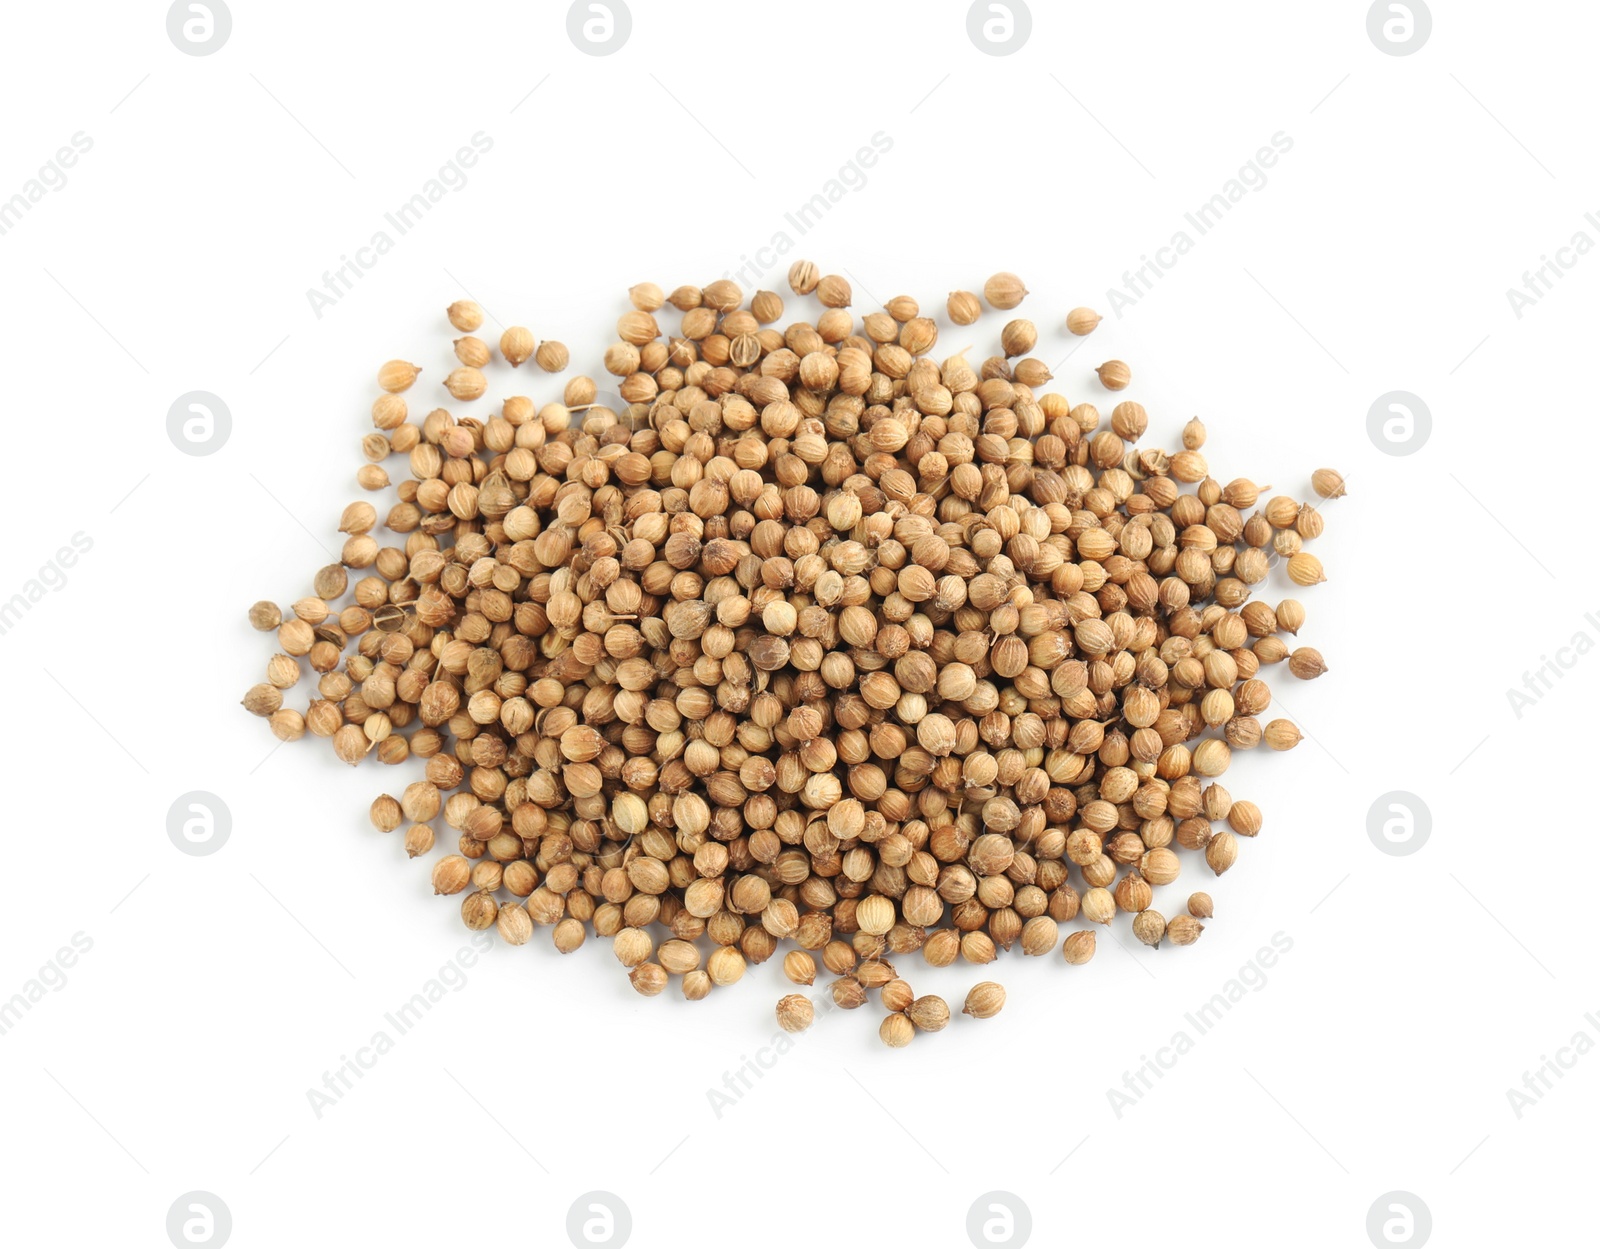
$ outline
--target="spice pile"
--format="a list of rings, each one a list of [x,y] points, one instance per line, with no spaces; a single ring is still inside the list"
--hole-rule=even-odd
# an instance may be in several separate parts
[[[1050,392],[1032,321],[1004,325],[1001,354],[972,365],[963,350],[936,361],[939,327],[907,296],[857,319],[849,282],[799,261],[788,274],[793,293],[820,301],[820,316],[786,324],[784,298],[735,286],[635,287],[603,361],[621,401],[607,407],[589,376],[571,377],[559,403],[515,395],[485,417],[411,408],[421,370],[401,360],[383,365],[358,484],[382,492],[397,455],[407,471],[386,514],[362,500],[343,509],[344,553],[287,612],[258,602],[249,619],[282,647],[243,702],[281,738],[325,737],[345,763],[422,761],[421,777],[372,802],[371,821],[417,857],[432,852],[440,819],[456,843],[431,869],[436,893],[461,896],[464,923],[522,945],[543,927],[562,953],[605,937],[640,993],[702,998],[792,942],[782,967],[794,984],[813,985],[821,958],[834,1005],[854,1008],[879,989],[889,1046],[948,1024],[942,999],[915,996],[889,960],[918,953],[931,965],[986,964],[1011,947],[1081,965],[1094,956],[1094,927],[1127,912],[1141,943],[1193,944],[1214,907],[1203,892],[1170,917],[1154,907],[1156,890],[1179,880],[1188,850],[1211,876],[1229,871],[1263,814],[1219,783],[1235,750],[1293,748],[1301,734],[1287,719],[1261,723],[1272,697],[1259,672],[1280,663],[1299,680],[1326,671],[1319,652],[1284,640],[1306,621],[1300,602],[1252,599],[1279,559],[1297,586],[1323,581],[1321,562],[1302,548],[1324,525],[1311,504],[1210,474],[1197,418],[1172,452],[1146,444],[1146,409],[1125,399],[1108,413]],[[481,400],[493,357],[476,303],[450,305],[458,365],[442,382],[454,402]],[[1019,305],[1027,291],[1013,274],[948,300],[951,323]],[[499,339],[505,363],[564,371],[569,350],[515,326]],[[793,993],[776,1006],[785,1030],[810,1026],[813,1002]],[[972,989],[964,1014],[988,1019],[1005,993],[988,981]],[[1104,389],[1125,389],[1131,369],[1115,359],[1096,370]],[[308,666],[316,687],[305,711],[283,705]],[[1339,497],[1344,481],[1326,468],[1312,478],[1317,495]],[[1072,334],[1091,334],[1100,318],[1080,307],[1065,319]]]

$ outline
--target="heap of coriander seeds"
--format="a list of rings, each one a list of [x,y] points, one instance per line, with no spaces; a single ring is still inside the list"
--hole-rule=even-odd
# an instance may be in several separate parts
[[[1264,817],[1220,783],[1235,750],[1293,748],[1301,734],[1269,711],[1268,668],[1311,680],[1327,670],[1319,651],[1292,643],[1307,619],[1301,602],[1256,599],[1277,563],[1298,587],[1323,581],[1322,563],[1304,548],[1324,527],[1316,507],[1246,480],[1211,477],[1198,418],[1169,450],[1149,441],[1146,408],[1122,399],[1109,412],[1051,391],[1031,320],[1010,320],[998,354],[974,365],[966,348],[938,357],[940,326],[906,295],[858,318],[849,281],[798,261],[788,282],[821,309],[787,321],[784,297],[722,281],[672,290],[637,284],[602,360],[620,399],[608,403],[591,377],[570,376],[558,400],[498,395],[514,368],[564,372],[569,348],[513,326],[491,347],[475,302],[451,304],[455,362],[441,377],[401,359],[382,365],[358,485],[395,502],[350,502],[338,520],[345,548],[287,611],[263,601],[248,616],[280,646],[242,702],[283,740],[324,737],[343,762],[400,765],[413,777],[371,803],[371,821],[416,857],[432,855],[433,890],[459,898],[464,923],[522,946],[541,929],[563,954],[603,937],[640,994],[702,998],[778,954],[792,984],[814,986],[820,962],[832,1006],[856,1008],[878,989],[890,1047],[951,1022],[944,999],[916,995],[890,959],[987,965],[1005,951],[1089,963],[1098,926],[1126,917],[1145,945],[1191,945],[1214,915],[1211,897],[1190,887],[1228,871]],[[1015,310],[1028,292],[1014,273],[948,299],[947,320],[966,327],[988,307]],[[1006,991],[988,980],[971,990],[963,1015],[984,1020],[999,1011]],[[810,1026],[814,999],[792,992],[776,1005],[784,1030]],[[1134,374],[1112,359],[1088,387],[1121,392]],[[1320,468],[1314,492],[1340,498],[1344,478]],[[1064,329],[1090,335],[1100,318],[1076,307]],[[303,710],[285,704],[309,668],[314,689]],[[1155,904],[1165,886],[1188,898],[1166,912]]]

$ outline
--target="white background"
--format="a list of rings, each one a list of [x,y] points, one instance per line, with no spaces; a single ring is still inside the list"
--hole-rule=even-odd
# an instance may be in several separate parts
[[[1519,1119],[1506,1093],[1580,1031],[1600,1040],[1591,912],[1578,887],[1598,866],[1587,787],[1597,661],[1585,658],[1519,718],[1506,693],[1579,631],[1600,639],[1588,484],[1599,258],[1586,258],[1519,319],[1505,294],[1600,210],[1592,122],[1593,5],[1436,3],[1431,39],[1404,58],[1374,48],[1362,2],[1035,6],[1032,39],[1011,57],[981,55],[966,36],[966,4],[636,2],[628,45],[599,59],[573,47],[560,3],[237,4],[227,45],[205,58],[175,50],[159,3],[12,6],[1,95],[0,197],[10,197],[81,130],[94,146],[0,241],[10,438],[0,600],[18,592],[80,530],[94,547],[5,636],[12,882],[0,919],[0,1000],[20,990],[80,931],[94,946],[0,1041],[7,1242],[162,1246],[173,1199],[201,1189],[227,1204],[236,1246],[477,1240],[560,1246],[573,1199],[603,1189],[630,1207],[634,1243],[964,1243],[968,1207],[994,1189],[1031,1210],[1033,1242],[1365,1245],[1368,1208],[1393,1189],[1421,1199],[1442,1245],[1551,1241],[1585,1215],[1600,1057],[1583,1057]],[[707,1092],[772,1041],[777,959],[700,1004],[638,998],[601,942],[563,960],[547,944],[492,949],[453,993],[319,1119],[306,1096],[467,942],[455,905],[365,817],[368,801],[416,772],[338,765],[321,740],[283,747],[236,705],[274,647],[244,623],[254,599],[294,600],[337,546],[380,362],[401,355],[426,366],[412,406],[437,404],[450,350],[443,306],[470,291],[500,321],[564,340],[594,370],[631,282],[708,283],[783,232],[796,244],[759,282],[776,290],[797,256],[853,277],[858,315],[902,291],[937,309],[946,347],[994,351],[1001,317],[952,331],[942,300],[1001,268],[1024,275],[1046,362],[1070,398],[1103,401],[1090,367],[1123,357],[1160,443],[1201,414],[1213,471],[1305,497],[1314,467],[1345,471],[1351,495],[1325,508],[1327,584],[1301,595],[1330,672],[1310,686],[1265,673],[1308,738],[1292,755],[1240,755],[1226,783],[1265,811],[1265,829],[1218,882],[1193,855],[1158,908],[1209,887],[1218,913],[1195,947],[1144,951],[1121,923],[1087,968],[1011,955],[985,971],[900,962],[916,990],[958,998],[987,976],[1011,992],[1004,1013],[885,1050],[876,1006],[828,1015],[718,1119]],[[320,318],[306,296],[479,130],[494,146],[456,190]],[[1281,130],[1294,145],[1256,189],[1119,319],[1106,295]],[[1293,948],[1130,1109],[1107,1098],[1280,932]],[[168,405],[191,389],[219,394],[232,412],[232,438],[213,456],[181,455],[165,433]],[[167,808],[189,790],[212,791],[231,809],[232,838],[211,857],[186,857],[167,839]],[[1367,437],[1368,407],[1394,389],[1426,400],[1433,434],[1415,455],[1393,457]],[[1368,808],[1395,789],[1431,810],[1432,838],[1413,856],[1382,854],[1368,837]],[[784,221],[880,130],[894,146],[809,234]],[[557,397],[559,382],[499,368],[489,393]],[[1061,325],[1078,303],[1109,314],[1081,346]]]

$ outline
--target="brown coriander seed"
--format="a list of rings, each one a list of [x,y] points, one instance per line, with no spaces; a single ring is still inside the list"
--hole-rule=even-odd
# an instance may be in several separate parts
[[[471,931],[482,931],[494,925],[498,916],[499,907],[492,893],[484,890],[476,890],[466,895],[461,906],[461,914],[465,926]]]
[[[626,967],[636,967],[650,959],[654,952],[654,944],[648,934],[641,929],[629,927],[621,929],[614,935],[612,945],[614,956]]]
[[[905,1013],[918,1030],[925,1032],[937,1032],[943,1030],[950,1022],[950,1010],[943,998],[936,995],[926,995],[915,999],[905,1010]]]
[[[1117,908],[1112,892],[1104,887],[1095,887],[1085,892],[1080,903],[1080,914],[1091,922],[1109,925],[1115,916]]]
[[[959,326],[968,326],[974,324],[982,314],[982,305],[978,296],[968,291],[953,291],[948,295],[946,308],[947,314],[952,323]]]
[[[1063,951],[1066,962],[1071,965],[1082,965],[1090,961],[1094,956],[1096,944],[1096,936],[1092,930],[1081,930],[1070,934],[1063,943]]]
[[[1127,364],[1119,360],[1109,360],[1098,366],[1095,371],[1103,387],[1108,390],[1119,391],[1126,388],[1131,383],[1131,370]]]
[[[1312,483],[1314,491],[1321,497],[1327,499],[1336,499],[1344,496],[1346,492],[1343,476],[1335,470],[1323,467],[1312,474]]]
[[[1273,751],[1286,751],[1294,748],[1302,738],[1300,731],[1290,720],[1280,718],[1269,722],[1262,731],[1262,741]]]
[[[1132,927],[1135,937],[1142,943],[1152,947],[1158,947],[1167,927],[1165,918],[1158,912],[1146,909],[1135,916]]]
[[[816,288],[816,293],[820,302],[827,308],[842,309],[850,306],[852,299],[852,291],[850,283],[842,277],[837,275],[823,276]]]
[[[902,1048],[910,1044],[915,1037],[916,1029],[909,1017],[902,1013],[891,1013],[884,1018],[880,1025],[879,1035],[884,1044],[892,1048]]]
[[[471,873],[471,865],[467,859],[459,855],[452,855],[439,860],[434,867],[432,875],[433,888],[436,894],[449,895],[461,892],[469,884]]]
[[[1299,629],[1304,626],[1306,618],[1306,610],[1299,601],[1291,599],[1285,599],[1280,602],[1275,610],[1275,622],[1278,629],[1291,634],[1298,634]]]
[[[1290,653],[1287,666],[1292,676],[1302,680],[1312,680],[1324,674],[1328,668],[1319,650],[1311,647],[1300,647]]]
[[[265,600],[255,603],[250,609],[248,615],[251,626],[258,631],[269,631],[277,629],[282,622],[282,612],[277,604]]]
[[[453,371],[446,377],[445,386],[449,393],[458,400],[474,400],[480,398],[487,390],[487,380],[479,368],[464,366]]]
[[[568,348],[561,342],[554,340],[547,340],[538,346],[534,356],[535,362],[540,369],[548,373],[558,373],[564,371],[570,363],[570,354]]]
[[[1187,946],[1196,942],[1205,928],[1197,918],[1188,914],[1179,914],[1168,921],[1166,927],[1166,936],[1176,946]]]
[[[706,969],[713,983],[720,986],[726,986],[735,983],[743,976],[746,969],[746,961],[740,950],[731,946],[724,946],[713,952],[706,963]]]
[[[1078,307],[1069,312],[1066,319],[1067,328],[1073,334],[1079,336],[1085,336],[1093,332],[1102,319],[1099,314],[1092,309],[1085,307]]]
[[[691,1001],[700,1001],[708,996],[713,986],[711,979],[707,972],[702,969],[688,972],[682,979],[682,991],[685,999]]]
[[[487,344],[477,337],[468,335],[454,341],[453,346],[455,355],[462,365],[480,369],[490,363],[491,353]]]
[[[1030,956],[1041,956],[1049,953],[1054,949],[1059,937],[1059,927],[1055,920],[1045,915],[1039,915],[1027,920],[1023,926],[1020,942],[1023,954]]]
[[[1019,361],[1014,368],[1014,377],[1016,381],[1034,388],[1042,387],[1053,379],[1053,374],[1047,365],[1041,360],[1032,357]]]
[[[786,954],[782,965],[784,974],[792,983],[809,986],[815,983],[816,965],[813,956],[804,950],[794,950]]]
[[[278,740],[287,742],[297,740],[303,736],[306,730],[304,717],[299,711],[288,708],[281,708],[268,717],[269,727]]]
[[[663,307],[666,302],[666,296],[661,287],[655,283],[645,282],[630,287],[628,292],[629,300],[635,309],[648,313],[654,313]]]
[[[1207,844],[1205,851],[1206,861],[1216,875],[1220,876],[1236,862],[1238,851],[1236,837],[1230,832],[1225,831],[1215,834]]]
[[[842,977],[829,985],[829,991],[835,1005],[843,1009],[855,1009],[866,1003],[867,991],[861,983],[852,977]]]
[[[984,284],[983,295],[992,308],[1002,310],[1012,310],[1020,304],[1028,292],[1021,278],[1011,272],[1000,272],[990,277]]]
[[[820,270],[813,262],[806,260],[796,260],[791,266],[788,272],[788,281],[792,291],[797,295],[806,296],[816,290],[821,280]]]
[[[252,714],[263,718],[269,717],[280,709],[282,702],[282,691],[270,683],[261,683],[249,688],[240,704]]]
[[[398,800],[389,795],[383,794],[374,799],[369,809],[369,815],[374,828],[381,832],[388,833],[398,828],[404,816]]]
[[[495,925],[497,933],[508,945],[515,946],[525,945],[531,940],[535,926],[524,907],[516,903],[506,903],[499,906]]]
[[[915,999],[914,992],[906,981],[899,979],[891,979],[880,988],[880,999],[885,1008],[892,1012],[905,1012]]]
[[[1007,323],[1003,329],[1001,338],[1004,354],[1008,357],[1022,356],[1033,350],[1037,340],[1037,331],[1032,321],[1025,319],[1018,319]]]
[[[1188,898],[1187,909],[1191,916],[1200,919],[1211,919],[1214,913],[1214,904],[1210,895],[1203,892],[1195,892]]]
[[[628,976],[634,989],[643,996],[651,997],[658,996],[667,986],[669,979],[668,973],[659,964],[644,962],[633,967]]]
[[[535,336],[526,327],[514,326],[503,331],[500,342],[500,349],[503,356],[513,367],[519,367],[533,355],[536,348]]]
[[[1006,996],[1004,988],[998,983],[985,981],[974,985],[967,995],[962,1013],[977,1019],[988,1019],[998,1014],[1005,1004]]]
[[[1312,586],[1326,580],[1321,561],[1315,556],[1305,552],[1299,552],[1289,558],[1287,568],[1290,580],[1301,586]]]
[[[789,994],[779,999],[775,1011],[778,1024],[787,1033],[798,1033],[807,1030],[814,1021],[814,1008],[812,1003],[805,995]]]
[[[408,390],[422,370],[417,366],[401,360],[391,360],[383,365],[378,372],[378,382],[381,388],[390,393],[399,393]]]
[[[433,848],[435,839],[433,829],[427,824],[413,824],[406,832],[404,844],[408,857],[415,858],[430,852]]]
[[[469,300],[457,300],[447,307],[447,316],[450,323],[455,329],[468,333],[474,333],[482,326],[484,318],[483,310],[476,302]]]

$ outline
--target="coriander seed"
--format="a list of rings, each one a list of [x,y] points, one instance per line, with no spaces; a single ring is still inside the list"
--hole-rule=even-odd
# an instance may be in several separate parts
[[[901,1048],[910,1044],[915,1036],[916,1030],[912,1021],[904,1013],[891,1013],[885,1017],[880,1025],[879,1034],[883,1043],[891,1048]]]
[[[1103,387],[1108,390],[1119,391],[1126,388],[1131,383],[1131,371],[1128,365],[1119,360],[1109,360],[1100,365],[1095,371]]]
[[[1006,997],[1005,989],[997,983],[985,981],[973,986],[966,998],[962,1013],[977,1019],[988,1019],[998,1014],[1004,1005]]]
[[[1018,306],[1028,293],[1022,281],[1017,275],[1007,272],[1000,272],[989,278],[984,285],[983,292],[985,298],[992,308],[1002,310],[1011,310]]]
[[[807,1030],[814,1021],[814,1008],[810,1000],[803,995],[797,994],[784,995],[778,1002],[776,1008],[776,1016],[779,1026],[787,1033],[798,1033]]]
[[[959,326],[968,326],[974,324],[982,315],[982,306],[978,296],[968,291],[951,291],[948,297],[946,311],[952,323]]]
[[[500,342],[500,348],[503,358],[515,368],[519,367],[533,355],[536,347],[536,340],[530,330],[520,326],[513,326],[503,332]]]
[[[950,1022],[950,1010],[943,998],[935,995],[927,995],[916,999],[905,1009],[905,1013],[918,1030],[926,1032],[937,1032],[943,1030]]]
[[[1091,930],[1082,930],[1070,934],[1063,943],[1063,951],[1066,962],[1071,965],[1082,965],[1093,959],[1096,943],[1095,933]]]
[[[1073,334],[1079,336],[1085,336],[1093,332],[1102,319],[1099,314],[1092,309],[1085,307],[1078,307],[1069,312],[1066,319],[1067,328]]]

